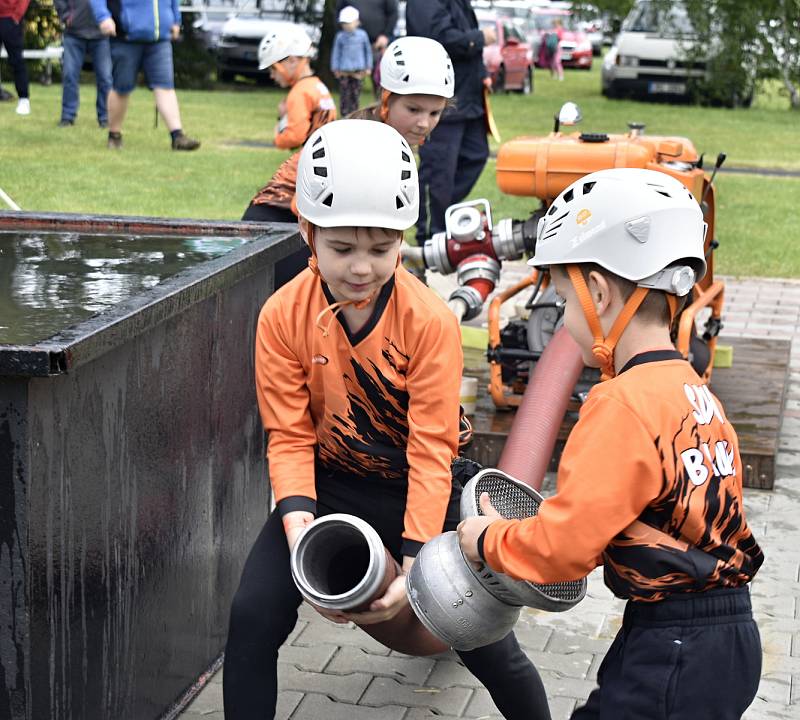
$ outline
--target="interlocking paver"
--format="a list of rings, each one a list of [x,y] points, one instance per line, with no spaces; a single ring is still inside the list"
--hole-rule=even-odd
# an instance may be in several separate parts
[[[393,655],[389,656],[379,656],[365,652],[359,648],[345,646],[340,648],[326,668],[326,673],[341,673],[364,672],[392,677],[402,682],[423,685],[437,663],[435,659]]]
[[[304,692],[289,690],[284,690],[278,692],[278,698],[276,708],[275,720],[289,720],[296,709],[304,697]]]
[[[372,680],[359,704],[372,706],[397,705],[404,707],[429,707],[441,712],[458,715],[462,714],[473,692],[472,689],[461,687],[414,687],[400,683],[391,678],[377,677]]]
[[[279,674],[279,690],[292,690],[307,693],[322,693],[339,702],[357,703],[373,679],[369,673],[354,673],[343,675],[302,671],[293,666],[284,665]]]
[[[503,720],[486,689],[480,689],[473,696],[462,717],[472,720]],[[548,698],[551,712],[552,720],[567,720],[576,705],[576,701],[572,698],[560,697]]]
[[[325,644],[306,646],[299,646],[287,643],[280,650],[278,662],[292,665],[303,671],[323,672],[339,647],[332,644]]]
[[[743,720],[798,720],[800,716],[800,468],[800,282],[726,278],[725,336],[792,336],[788,403],[782,422],[775,488],[771,490],[746,489],[744,497],[748,516],[767,559],[750,588],[764,648],[763,674],[756,699]],[[452,652],[431,658],[411,658],[390,651],[353,626],[329,624],[308,606],[302,606],[298,624],[280,655],[277,720],[452,720],[459,718],[494,720],[500,717],[490,697]],[[524,608],[515,631],[521,646],[537,664],[548,692],[554,720],[566,719],[594,687],[597,669],[619,626],[624,602],[613,597],[603,583],[600,568],[589,576],[586,601],[569,612],[554,615]],[[220,672],[182,716],[180,720],[223,720]],[[528,270],[512,263],[502,271],[501,289],[526,276]],[[431,284],[447,297],[452,279],[433,276]],[[470,323],[485,327],[485,314]],[[512,302],[503,307],[504,317],[513,312]],[[553,477],[550,473],[545,487],[553,487]]]
[[[382,706],[378,712],[374,707],[363,707],[347,703],[338,702],[325,695],[310,693],[305,695],[292,715],[290,720],[402,720],[406,711],[406,707],[396,706]]]

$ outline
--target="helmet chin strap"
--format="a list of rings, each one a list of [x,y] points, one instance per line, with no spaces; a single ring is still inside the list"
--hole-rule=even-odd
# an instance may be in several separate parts
[[[388,123],[389,107],[388,102],[392,94],[392,92],[382,88],[381,99],[379,111],[379,116],[380,120],[384,123]]]
[[[323,337],[328,337],[330,328],[337,314],[348,305],[352,305],[355,309],[361,309],[369,305],[375,296],[375,291],[362,300],[351,300],[349,299],[338,301],[327,306],[317,315],[315,322],[316,326],[323,332]],[[312,272],[325,282],[319,270],[314,240],[314,234],[315,227],[313,223],[307,221],[307,226],[306,241],[311,252],[311,256],[308,261],[308,266]],[[331,317],[327,324],[323,326],[320,322],[327,312],[331,312]],[[399,266],[400,262],[399,252],[397,265]]]
[[[592,353],[599,362],[601,370],[601,381],[613,378],[616,373],[614,365],[614,350],[621,336],[649,291],[649,288],[637,287],[628,299],[617,317],[608,335],[604,337],[603,330],[582,271],[577,265],[568,265],[566,269],[581,305],[594,340],[592,348]]]
[[[277,72],[285,82],[291,86],[303,77],[303,73],[309,68],[309,62],[308,58],[302,57],[297,64],[293,73],[289,74],[281,61],[274,63],[273,66]]]

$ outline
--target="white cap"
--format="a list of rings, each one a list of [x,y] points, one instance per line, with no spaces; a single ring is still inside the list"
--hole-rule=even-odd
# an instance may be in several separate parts
[[[351,23],[359,19],[359,13],[358,9],[352,6],[345,6],[340,12],[338,18],[338,23]]]
[[[303,147],[298,165],[296,199],[298,214],[319,227],[376,227],[405,230],[417,222],[419,198],[417,170],[412,151],[405,139],[389,125],[375,121],[346,119],[324,125],[312,134]]]
[[[662,172],[631,168],[616,168],[591,173],[573,183],[557,197],[539,223],[535,253],[529,264],[539,266],[595,263],[619,276],[642,285],[682,295],[692,283],[672,272],[665,274],[660,271],[681,264],[691,267],[697,281],[705,275],[704,239],[707,226],[698,202],[685,186],[676,179]]]
[[[296,25],[288,25],[285,29],[271,32],[264,36],[260,42],[258,50],[259,70],[263,70],[278,62],[290,56],[303,57],[310,57],[313,53],[313,43],[304,29]]]
[[[396,94],[424,94],[452,98],[454,93],[454,74],[452,62],[445,48],[438,42],[430,38],[413,36],[404,36],[393,41],[383,53],[380,64],[380,82],[384,89]]]

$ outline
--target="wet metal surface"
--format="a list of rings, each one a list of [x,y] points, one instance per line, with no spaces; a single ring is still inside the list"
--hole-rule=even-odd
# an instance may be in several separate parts
[[[0,374],[0,718],[13,720],[110,718],[136,720],[160,717],[197,679],[222,650],[231,598],[246,554],[267,515],[269,499],[263,437],[252,383],[254,334],[259,309],[272,290],[274,263],[298,247],[297,231],[287,226],[271,228],[222,256],[199,263],[50,338],[47,343],[22,347],[0,346],[0,358],[30,358],[31,364],[5,364],[17,372]],[[43,358],[51,360],[50,372],[38,372]]]

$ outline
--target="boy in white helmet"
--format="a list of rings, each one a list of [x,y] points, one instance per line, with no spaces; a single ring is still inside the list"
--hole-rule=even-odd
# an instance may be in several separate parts
[[[301,147],[315,130],[337,118],[335,104],[327,87],[312,71],[309,59],[313,52],[312,40],[300,26],[290,26],[286,29],[270,33],[261,40],[258,52],[260,70],[268,69],[273,80],[282,87],[291,88],[286,99],[280,103],[274,138],[275,146],[281,149],[293,150]],[[278,169],[268,185],[257,194],[243,216],[243,220],[271,222],[296,222],[291,206],[296,181],[299,153],[293,153]]]
[[[391,43],[381,58],[382,97],[379,103],[355,112],[350,117],[387,123],[400,133],[412,147],[419,145],[436,126],[449,100],[453,97],[454,83],[452,64],[443,46],[434,40],[420,37],[402,37]],[[259,191],[244,214],[242,220],[292,222],[296,219],[290,207],[295,187],[298,153],[282,164],[268,184]],[[308,251],[303,248],[280,263],[276,271],[276,287],[280,287],[304,268],[309,258]]]
[[[410,145],[394,130],[382,123],[343,119],[314,132],[301,153],[296,200],[302,233],[313,253],[310,266],[268,299],[259,317],[256,352],[256,390],[263,423],[268,432],[270,480],[277,505],[251,550],[232,607],[223,678],[226,720],[274,717],[278,650],[292,631],[302,599],[290,576],[290,550],[303,528],[317,516],[337,512],[357,515],[373,526],[406,574],[423,543],[458,522],[458,489],[452,484],[451,463],[457,453],[461,364],[459,325],[442,300],[398,266],[401,233],[415,222],[418,209],[417,173]],[[486,686],[505,717],[520,720],[550,718],[545,693],[538,674],[510,633],[502,642],[460,655],[463,662]],[[388,621],[407,606],[404,574],[364,614],[327,613],[330,619],[368,624]]]
[[[696,718],[739,719],[754,697],[759,683],[761,660],[759,633],[752,616],[748,586],[764,559],[745,519],[742,497],[742,468],[736,435],[719,401],[671,343],[670,329],[679,306],[706,270],[704,247],[705,226],[698,203],[680,182],[660,172],[616,168],[587,175],[560,194],[540,223],[533,265],[549,268],[554,287],[565,302],[564,324],[581,349],[586,365],[600,367],[608,380],[592,388],[564,450],[559,469],[557,494],[543,503],[537,516],[523,521],[500,520],[485,496],[481,500],[486,517],[468,519],[459,525],[460,545],[468,558],[516,578],[545,583],[578,579],[603,563],[605,582],[615,595],[628,600],[621,629],[599,669],[597,689],[571,717],[637,719]]]

